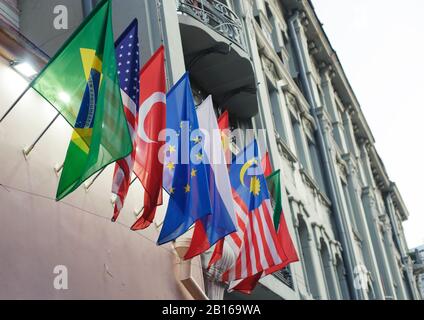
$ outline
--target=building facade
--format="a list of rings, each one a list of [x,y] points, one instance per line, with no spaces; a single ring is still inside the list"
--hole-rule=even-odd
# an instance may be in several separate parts
[[[267,147],[274,169],[282,169],[283,205],[289,229],[298,251],[301,261],[263,279],[251,297],[225,292],[225,286],[216,281],[216,274],[232,261],[225,254],[217,268],[208,271],[203,267],[207,255],[188,261],[181,260],[190,242],[190,233],[170,245],[157,248],[155,244],[163,220],[164,206],[159,210],[154,226],[145,231],[135,234],[128,229],[140,208],[143,191],[140,185],[132,187],[118,225],[111,223],[110,191],[113,168],[109,168],[91,185],[82,187],[63,202],[56,203],[53,198],[71,130],[63,119],[58,118],[28,155],[28,147],[55,116],[55,110],[33,92],[29,92],[0,125],[0,191],[2,223],[0,229],[0,298],[42,297],[58,298],[261,299],[419,299],[419,294],[402,224],[408,217],[408,211],[396,186],[390,179],[374,145],[374,138],[336,54],[324,32],[311,2],[306,0],[114,0],[113,4],[115,37],[135,18],[139,18],[142,62],[146,61],[161,44],[165,45],[168,89],[188,70],[194,95],[198,103],[212,93],[217,115],[228,109],[232,129],[265,130]],[[14,63],[28,61],[39,71],[90,11],[96,1],[86,0],[0,0],[0,114],[4,113],[29,83],[12,69]],[[68,267],[69,289],[58,290],[52,285],[57,265]],[[67,28],[54,28],[55,19],[66,12]]]

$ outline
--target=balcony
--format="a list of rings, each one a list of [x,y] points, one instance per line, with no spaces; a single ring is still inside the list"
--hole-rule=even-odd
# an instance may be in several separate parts
[[[189,15],[205,24],[229,40],[236,44],[245,51],[247,51],[247,49],[242,22],[234,12],[220,1],[196,0],[179,0],[177,3],[177,10],[182,13]]]
[[[275,271],[274,276],[282,282],[291,289],[294,289],[293,280],[291,272],[289,268],[288,267],[284,269],[276,272]]]
[[[256,115],[258,111],[254,70],[251,62],[242,20],[228,7],[219,0],[177,0],[177,8],[186,68],[189,72],[193,83],[205,94],[212,94],[215,103],[237,117],[243,119],[250,118]]]
[[[17,30],[19,29],[19,13],[17,0],[0,0],[0,21],[2,21],[8,24],[8,26],[13,28]]]

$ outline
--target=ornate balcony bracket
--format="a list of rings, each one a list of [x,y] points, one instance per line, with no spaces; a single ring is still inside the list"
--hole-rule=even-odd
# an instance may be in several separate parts
[[[216,0],[176,0],[178,12],[189,15],[207,25],[220,34],[237,45],[247,53],[247,46],[242,22],[238,16],[229,8],[221,2]]]

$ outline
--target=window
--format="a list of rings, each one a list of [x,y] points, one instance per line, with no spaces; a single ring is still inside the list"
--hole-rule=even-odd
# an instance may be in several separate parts
[[[358,232],[355,216],[354,210],[351,201],[350,196],[347,185],[342,181],[342,185],[343,191],[344,196],[346,205],[350,219],[355,232]]]
[[[283,122],[282,106],[280,103],[280,98],[277,89],[273,87],[269,82],[268,85],[268,89],[270,101],[274,124],[276,131],[286,144],[288,143],[287,135]]]
[[[321,160],[315,141],[308,139],[308,143],[309,153],[311,157],[311,159],[313,170],[313,175],[316,181],[317,182],[321,192],[325,194],[327,194],[326,186],[324,180],[323,173],[323,169]]]
[[[294,135],[295,144],[296,148],[296,152],[302,166],[306,169],[308,169],[308,165],[306,155],[306,151],[303,146],[303,142],[302,131],[301,125],[298,120],[291,116],[291,119]]]

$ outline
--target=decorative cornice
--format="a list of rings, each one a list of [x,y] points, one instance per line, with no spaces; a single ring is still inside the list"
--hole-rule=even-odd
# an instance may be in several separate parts
[[[315,55],[319,53],[320,52],[320,48],[317,45],[313,40],[309,40],[311,41],[308,41],[308,48],[309,52],[311,55]]]
[[[317,128],[314,118],[311,116],[309,112],[303,111],[300,113],[301,118],[306,121],[304,121],[305,125],[307,125],[309,130],[312,132],[313,132],[318,129]]]
[[[261,55],[261,59],[263,68],[266,74],[268,74],[271,79],[273,82],[277,82],[279,78],[274,62],[265,55]]]
[[[341,156],[343,160],[347,165],[348,171],[348,175],[353,176],[351,177],[355,176],[358,171],[358,166],[352,154],[350,153],[346,153]]]

